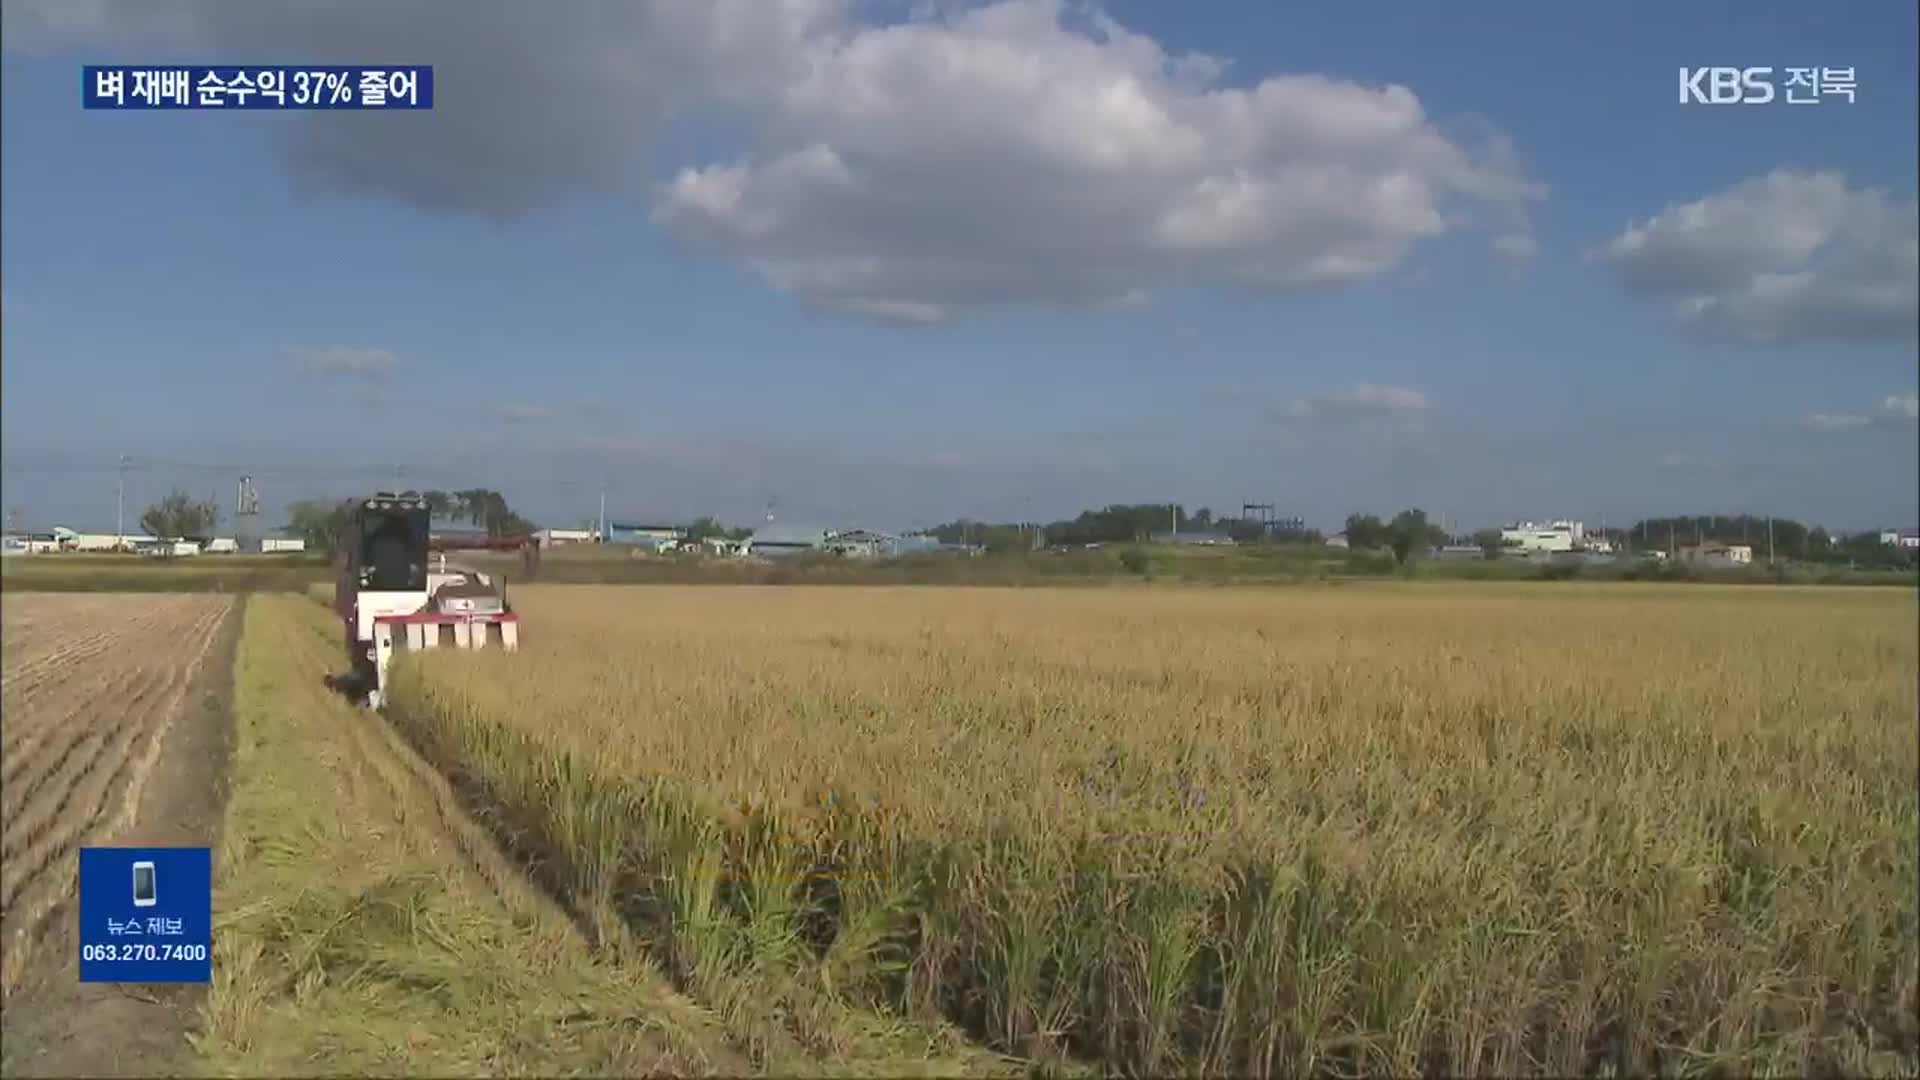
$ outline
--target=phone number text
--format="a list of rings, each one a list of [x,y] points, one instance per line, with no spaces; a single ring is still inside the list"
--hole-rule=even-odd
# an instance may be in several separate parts
[[[207,959],[208,947],[204,944],[129,943],[125,944],[86,944],[82,946],[82,960],[89,961],[159,962],[166,961],[203,961]]]

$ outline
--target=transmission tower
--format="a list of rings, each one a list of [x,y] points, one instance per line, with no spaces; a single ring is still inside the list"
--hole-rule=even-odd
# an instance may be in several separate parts
[[[258,500],[251,476],[239,477],[234,516],[236,539],[236,544],[240,551],[248,553],[258,553],[262,550],[261,536],[258,524]]]

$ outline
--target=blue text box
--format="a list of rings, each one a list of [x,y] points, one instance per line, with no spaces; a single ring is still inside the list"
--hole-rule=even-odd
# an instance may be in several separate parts
[[[208,983],[211,976],[211,852],[209,847],[83,847],[80,852],[79,895],[80,981],[87,982],[157,983]]]
[[[431,109],[433,105],[433,68],[429,65],[87,65],[82,67],[82,103],[84,109]]]

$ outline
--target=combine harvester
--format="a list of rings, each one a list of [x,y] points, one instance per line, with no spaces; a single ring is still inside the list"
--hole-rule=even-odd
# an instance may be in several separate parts
[[[518,647],[518,618],[508,603],[504,582],[469,566],[447,563],[446,550],[520,550],[529,577],[538,565],[538,546],[531,536],[437,536],[432,533],[430,505],[416,492],[380,493],[352,504],[339,544],[336,608],[344,623],[348,653],[353,666],[355,695],[377,710],[385,704],[389,669],[396,652],[446,646],[481,650],[493,642],[509,652]]]

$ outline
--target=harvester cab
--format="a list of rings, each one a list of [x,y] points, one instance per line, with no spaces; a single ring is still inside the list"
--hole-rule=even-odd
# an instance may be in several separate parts
[[[509,651],[518,647],[518,619],[507,602],[504,582],[471,566],[448,564],[445,550],[472,548],[529,550],[530,538],[451,538],[432,535],[430,506],[418,493],[380,493],[352,504],[338,547],[340,555],[336,597],[359,690],[371,707],[384,706],[391,663],[397,652],[447,646],[481,650],[492,644]]]

